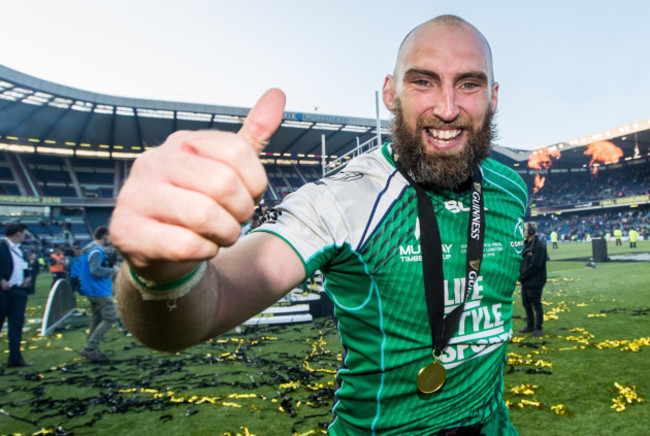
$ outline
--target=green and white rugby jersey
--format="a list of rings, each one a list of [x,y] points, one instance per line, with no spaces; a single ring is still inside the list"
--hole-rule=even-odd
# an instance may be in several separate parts
[[[479,277],[466,303],[457,331],[450,341],[441,360],[447,371],[447,380],[440,390],[431,394],[419,394],[416,384],[418,370],[432,362],[432,341],[425,300],[419,239],[416,192],[394,167],[389,144],[380,149],[354,159],[341,173],[306,185],[288,197],[277,209],[281,215],[257,229],[275,234],[289,243],[303,261],[307,276],[320,269],[325,276],[325,289],[334,303],[341,341],[345,350],[344,365],[338,372],[339,387],[334,408],[336,416],[328,431],[334,435],[361,434],[430,435],[441,429],[485,422],[501,403],[506,345],[512,334],[512,295],[517,278],[523,245],[523,218],[527,200],[526,184],[514,171],[489,158],[482,163],[486,224],[484,254]],[[445,314],[461,303],[465,278],[467,232],[471,192],[459,194],[444,190],[429,192],[441,232],[444,275]]]

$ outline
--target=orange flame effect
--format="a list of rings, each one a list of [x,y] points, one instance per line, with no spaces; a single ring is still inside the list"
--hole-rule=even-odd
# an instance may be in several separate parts
[[[534,183],[535,185],[533,193],[535,194],[544,186],[545,180],[546,178],[537,174],[536,173]]]
[[[548,169],[552,165],[553,159],[559,159],[561,155],[560,150],[550,150],[544,147],[534,151],[529,157],[528,166],[529,168],[538,169]]]
[[[528,168],[539,169],[547,169],[551,167],[554,159],[556,160],[560,158],[561,154],[559,150],[550,150],[547,146],[534,151],[534,152],[529,155]],[[546,178],[536,174],[534,183],[535,183],[533,194],[536,194],[544,185]]]
[[[617,163],[624,153],[623,150],[611,142],[603,140],[594,142],[587,145],[587,149],[583,154],[592,156],[589,166],[591,167],[596,162],[607,164],[613,164]],[[596,175],[598,171],[597,167],[593,167],[592,174]]]

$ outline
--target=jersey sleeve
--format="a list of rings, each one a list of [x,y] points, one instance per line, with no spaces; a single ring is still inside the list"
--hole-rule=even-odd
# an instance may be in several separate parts
[[[317,270],[321,269],[336,256],[339,249],[348,239],[347,225],[340,211],[340,206],[329,193],[325,186],[318,182],[305,185],[295,192],[286,197],[284,201],[267,214],[270,218],[253,232],[265,232],[273,234],[284,240],[299,256],[305,268],[306,277],[310,276]]]

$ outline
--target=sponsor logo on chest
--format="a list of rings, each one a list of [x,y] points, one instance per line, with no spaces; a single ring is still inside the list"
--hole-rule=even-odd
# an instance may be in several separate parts
[[[416,220],[415,231],[414,235],[417,242],[416,244],[399,245],[399,249],[401,262],[421,262],[422,260],[421,246],[419,242],[421,232],[420,229],[420,222],[418,217]],[[451,251],[454,244],[444,244],[443,242],[442,247],[443,260],[447,260],[451,258]]]

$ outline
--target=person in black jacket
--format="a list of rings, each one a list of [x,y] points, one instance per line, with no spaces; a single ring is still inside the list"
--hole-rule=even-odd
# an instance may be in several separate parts
[[[24,241],[27,229],[26,225],[21,223],[12,223],[6,226],[5,237],[0,240],[0,329],[4,323],[6,317],[8,321],[9,352],[8,367],[20,367],[29,366],[33,364],[24,360],[21,353],[21,342],[28,292],[30,292],[32,278],[26,272],[28,265],[20,248],[20,244]]]
[[[520,330],[519,333],[527,333],[532,332],[534,337],[542,337],[543,311],[541,300],[543,287],[547,280],[547,274],[546,267],[547,255],[546,242],[537,236],[537,224],[530,222],[525,224],[525,231],[524,235],[525,239],[522,255],[523,259],[520,268],[519,280],[522,286],[522,301],[526,314],[526,327]]]

